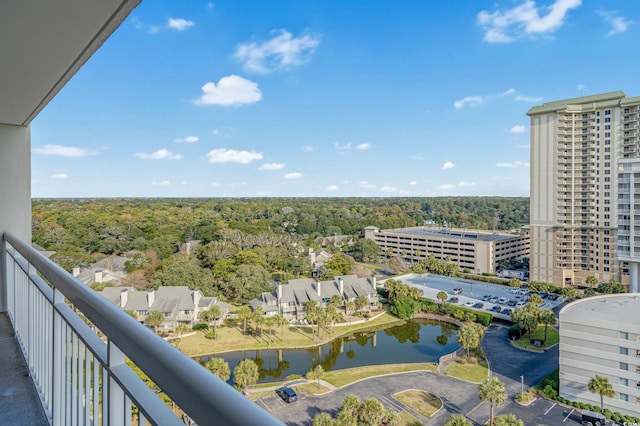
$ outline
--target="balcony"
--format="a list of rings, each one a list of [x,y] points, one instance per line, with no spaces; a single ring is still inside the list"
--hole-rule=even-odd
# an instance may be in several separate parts
[[[7,304],[7,314],[48,422],[54,425],[79,424],[98,424],[121,425],[129,424],[178,425],[184,424],[160,398],[133,371],[124,360],[129,360],[149,376],[154,383],[191,418],[199,424],[209,424],[213,418],[218,424],[239,425],[254,424],[275,425],[281,423],[255,404],[93,291],[24,242],[5,232],[2,242],[4,261],[4,275],[0,281]]]
[[[199,424],[282,424],[266,412],[63,270],[31,247],[31,123],[83,65],[104,43],[138,4],[140,0],[102,0],[98,2],[68,0],[61,2],[39,2],[36,8],[31,2],[11,1],[3,3],[0,18],[0,32],[2,65],[0,70],[0,190],[0,337],[0,424],[67,425],[184,425],[183,421],[133,372],[129,362],[146,374],[181,410]]]

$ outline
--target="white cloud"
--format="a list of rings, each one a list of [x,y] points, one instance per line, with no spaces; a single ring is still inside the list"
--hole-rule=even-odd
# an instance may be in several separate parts
[[[174,141],[174,142],[179,143],[195,143],[199,141],[199,137],[197,136],[186,136],[188,137],[180,138],[176,138]]]
[[[458,187],[466,188],[471,187],[477,186],[475,182],[470,182],[462,181],[457,184]]]
[[[183,31],[195,25],[194,21],[187,20],[180,18],[171,18],[171,16],[168,20],[167,26],[172,29],[174,29],[178,31]]]
[[[515,100],[519,101],[528,102],[540,102],[542,99],[542,97],[535,97],[529,96],[517,95],[515,98]]]
[[[198,105],[214,105],[235,106],[254,103],[261,100],[262,94],[257,83],[251,81],[235,75],[230,75],[221,78],[218,83],[208,82],[202,86],[203,95],[194,101]]]
[[[455,164],[453,163],[454,162],[449,161],[445,162],[441,169],[444,170],[446,170],[451,169],[455,167]]]
[[[164,159],[178,160],[182,158],[182,155],[178,154],[175,154],[168,150],[163,148],[156,151],[150,154],[142,153],[135,153],[135,157],[143,159],[159,160]]]
[[[218,136],[220,132],[219,129],[214,129],[213,128],[212,133],[214,136]]]
[[[456,187],[456,185],[452,184],[443,184],[439,186],[438,189],[452,189]]]
[[[480,105],[484,102],[484,100],[482,96],[467,96],[460,100],[454,102],[454,107],[457,109],[461,109],[466,106],[469,107],[476,107]]]
[[[568,12],[580,6],[582,0],[555,0],[553,4],[547,7],[537,7],[535,1],[527,0],[522,3],[510,9],[492,12],[484,10],[477,14],[477,23],[485,29],[484,40],[491,43],[508,43],[522,37],[539,35],[554,32],[562,26]]]
[[[340,151],[349,150],[351,147],[351,143],[347,143],[342,145],[338,143],[334,143],[335,148]]]
[[[372,147],[370,143],[361,143],[356,146],[356,149],[361,150],[366,150]]]
[[[320,37],[307,34],[297,37],[293,37],[291,33],[285,30],[275,31],[275,36],[269,40],[262,42],[249,42],[238,45],[234,54],[235,58],[242,63],[245,70],[250,72],[261,73],[267,73],[278,70],[287,70],[304,64],[308,62],[315,49],[320,44]]]
[[[64,173],[58,173],[50,176],[50,178],[55,179],[66,179],[69,177],[68,174]]]
[[[216,188],[221,186],[221,184],[217,182],[212,182],[211,185],[212,187]]]
[[[515,93],[517,91],[513,88],[509,88],[509,89],[502,93],[501,96],[507,96]]]
[[[520,134],[525,132],[526,130],[525,126],[523,125],[514,125],[510,130],[511,134],[512,133]]]
[[[247,164],[253,161],[262,159],[263,155],[254,151],[238,150],[222,148],[218,148],[210,151],[207,155],[209,163],[234,163]]]
[[[330,185],[325,189],[328,191],[338,191],[339,189],[340,188],[336,185]]]
[[[163,181],[155,181],[151,183],[152,185],[157,186],[168,186],[170,185],[170,181],[165,180]]]
[[[629,26],[635,22],[630,20],[623,17],[617,16],[617,11],[602,11],[602,10],[597,13],[602,16],[607,24],[611,25],[612,29],[607,33],[607,36],[610,36],[626,32]]]
[[[417,185],[417,181],[414,180],[414,181],[409,182],[409,185],[413,186]]]
[[[302,173],[296,172],[292,172],[284,175],[284,178],[287,179],[297,179],[303,176]]]
[[[79,158],[97,154],[97,152],[71,146],[64,146],[53,144],[47,144],[42,147],[34,149],[34,152],[39,154],[46,155],[53,155],[65,157],[75,158]]]
[[[380,192],[391,193],[397,192],[397,188],[390,186],[381,186],[379,190]]]
[[[512,162],[508,162],[498,163],[497,162],[496,167],[507,168],[529,168],[530,164],[529,162],[514,161]]]
[[[305,152],[309,152],[313,151],[313,146],[309,145],[305,145],[303,148]]]
[[[263,164],[257,169],[262,170],[279,170],[284,168],[285,166],[285,164],[279,163],[266,163],[264,164]]]
[[[368,182],[366,181],[362,181],[358,183],[361,188],[369,189],[376,188],[376,185]]]

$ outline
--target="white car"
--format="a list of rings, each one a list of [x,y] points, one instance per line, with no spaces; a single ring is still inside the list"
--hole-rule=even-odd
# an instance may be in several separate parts
[[[516,308],[520,308],[524,306],[525,306],[526,302],[522,300],[520,301],[518,301],[516,305]]]
[[[519,293],[520,289],[515,287],[513,288],[509,289],[510,293],[515,294]]]
[[[474,303],[473,301],[468,301],[466,302],[465,302],[463,306],[470,308],[473,307]]]
[[[498,303],[502,304],[506,304],[507,303],[509,299],[506,297],[501,297],[498,302]]]

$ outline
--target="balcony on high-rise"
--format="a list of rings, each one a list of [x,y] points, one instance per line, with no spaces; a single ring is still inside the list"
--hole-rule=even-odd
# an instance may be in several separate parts
[[[126,424],[181,425],[192,421],[200,425],[212,424],[237,425],[255,424],[266,425],[282,423],[106,300],[34,249],[31,244],[31,122],[138,5],[139,0],[69,0],[32,2],[20,0],[5,0],[0,7],[0,145],[0,423],[15,425],[122,425]],[[154,383],[152,388],[135,372],[137,368]],[[168,397],[160,399],[159,391]]]

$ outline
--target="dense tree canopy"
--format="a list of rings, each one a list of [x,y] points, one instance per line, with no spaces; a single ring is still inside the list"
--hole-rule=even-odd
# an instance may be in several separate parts
[[[528,198],[473,197],[443,198],[336,198],[218,199],[94,199],[32,200],[32,221],[33,241],[47,250],[55,252],[52,259],[69,271],[75,266],[89,264],[106,256],[123,255],[127,257],[126,269],[129,274],[122,283],[142,289],[168,285],[186,285],[192,288],[199,288],[207,295],[216,295],[233,302],[244,302],[269,289],[269,279],[284,281],[312,275],[307,249],[317,249],[322,236],[350,235],[355,244],[325,248],[335,253],[327,264],[324,278],[350,273],[354,256],[359,260],[374,262],[380,253],[374,242],[362,238],[363,228],[371,225],[383,229],[430,224],[489,229],[510,229],[528,221]],[[444,265],[423,265],[444,270]]]

